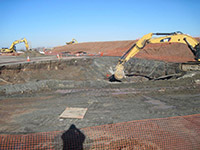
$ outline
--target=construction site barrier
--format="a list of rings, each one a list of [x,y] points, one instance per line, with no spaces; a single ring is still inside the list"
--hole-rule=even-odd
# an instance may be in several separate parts
[[[200,149],[200,113],[195,115],[174,117],[158,119],[151,119],[134,121],[112,124],[90,127],[79,129],[74,125],[71,125],[67,131],[60,131],[37,133],[16,135],[0,134],[0,150],[10,150],[12,149],[17,150],[23,149],[28,150],[42,150],[46,149],[51,150],[55,149],[78,150],[84,149],[89,150],[101,149],[102,150],[136,150],[134,149],[143,150],[196,150]]]

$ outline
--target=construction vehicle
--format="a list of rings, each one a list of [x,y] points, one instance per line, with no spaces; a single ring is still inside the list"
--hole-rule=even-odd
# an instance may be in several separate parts
[[[153,43],[182,43],[187,45],[190,49],[194,55],[196,61],[200,62],[200,45],[198,41],[192,37],[179,31],[178,32],[166,33],[150,33],[145,35],[134,44],[119,60],[117,65],[115,69],[114,76],[115,79],[120,81],[122,79],[125,77],[124,68],[124,64],[137,54],[138,52],[144,48],[146,44]],[[152,38],[153,35],[160,36],[162,37],[158,37]],[[199,68],[199,67],[200,66],[196,67]]]
[[[24,41],[25,45],[27,51],[29,48],[29,46],[26,38],[22,38],[24,39],[17,40],[12,43],[10,47],[11,48],[4,48],[0,49],[0,52],[3,53],[11,53],[16,52],[16,44],[23,43]]]
[[[66,46],[67,45],[78,43],[78,41],[77,40],[73,38],[72,41],[68,42],[66,42]]]

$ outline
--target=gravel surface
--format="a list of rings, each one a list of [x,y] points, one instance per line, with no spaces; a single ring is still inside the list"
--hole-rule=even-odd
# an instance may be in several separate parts
[[[2,67],[1,74],[1,78],[11,83],[5,83],[0,86],[0,133],[28,133],[50,131],[60,131],[67,130],[71,124],[75,124],[79,128],[136,120],[155,118],[162,118],[174,116],[182,116],[200,113],[200,103],[199,99],[200,93],[200,72],[192,72],[184,73],[181,77],[162,80],[150,80],[145,77],[141,77],[133,76],[131,80],[128,79],[123,82],[109,82],[107,74],[111,74],[117,62],[118,57],[98,57],[96,58],[75,58],[66,60],[64,59],[55,61],[45,61],[41,63],[28,63],[15,66],[11,65]],[[59,115],[64,111],[66,107],[73,107],[88,108],[84,119],[59,119]],[[168,64],[161,62],[148,62],[137,59],[132,61],[137,64],[144,64],[139,67],[134,67],[147,75],[152,72],[152,69],[146,69],[144,65],[153,66],[168,66],[167,70],[172,69],[168,74],[177,73],[177,69],[173,69],[174,64]],[[155,74],[163,74],[163,68],[159,69],[154,69]]]

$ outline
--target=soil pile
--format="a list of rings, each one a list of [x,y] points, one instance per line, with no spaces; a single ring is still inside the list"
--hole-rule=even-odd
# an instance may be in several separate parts
[[[132,46],[136,41],[135,40],[133,41],[119,41],[101,42],[90,42],[80,43],[68,45],[61,46],[53,48],[52,53],[65,52],[70,52],[75,53],[81,51],[83,51],[91,54],[95,54],[101,52],[103,52],[104,55],[109,56],[120,56]],[[51,51],[47,52],[50,53]]]
[[[160,60],[170,62],[181,62],[194,61],[194,56],[190,49],[185,44],[175,43],[168,44],[164,43],[165,44],[149,44],[134,57],[147,59]],[[79,43],[70,45],[66,45],[53,48],[53,50],[52,51],[48,51],[47,54],[66,52],[77,53],[75,52],[83,51],[91,54],[92,53],[96,54],[100,52],[102,52],[104,56],[122,56],[135,42],[136,44],[136,40],[131,40],[133,41],[121,41],[101,42],[93,42]],[[199,41],[200,41],[200,38],[195,38]]]
[[[19,55],[21,57],[28,57],[26,56],[33,57],[37,57],[44,56],[46,55],[42,54],[39,52],[35,50],[25,50],[27,51],[23,51],[25,52]]]

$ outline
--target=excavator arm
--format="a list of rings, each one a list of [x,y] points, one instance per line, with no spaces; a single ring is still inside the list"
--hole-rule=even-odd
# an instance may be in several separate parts
[[[10,47],[9,49],[13,51],[17,51],[15,50],[15,46],[16,44],[24,42],[25,44],[26,50],[30,49],[29,48],[28,42],[27,42],[26,38],[23,39],[14,41]]]
[[[26,50],[30,49],[29,48],[29,46],[26,38],[22,38],[24,39],[17,40],[12,43],[10,47],[11,48],[5,48],[1,49],[1,52],[6,53],[11,53],[16,51],[15,46],[16,44],[24,42],[25,44]]]
[[[137,54],[138,52],[144,48],[146,44],[151,43],[182,43],[188,45],[188,46],[195,56],[196,61],[200,61],[200,45],[198,41],[192,37],[181,32],[173,32],[171,33],[150,33],[145,35],[140,39],[120,58],[118,63],[115,69],[115,71],[114,75],[115,79],[120,80],[125,76],[124,71],[124,64]],[[162,35],[162,37],[152,38],[153,35],[157,35],[158,36]]]

